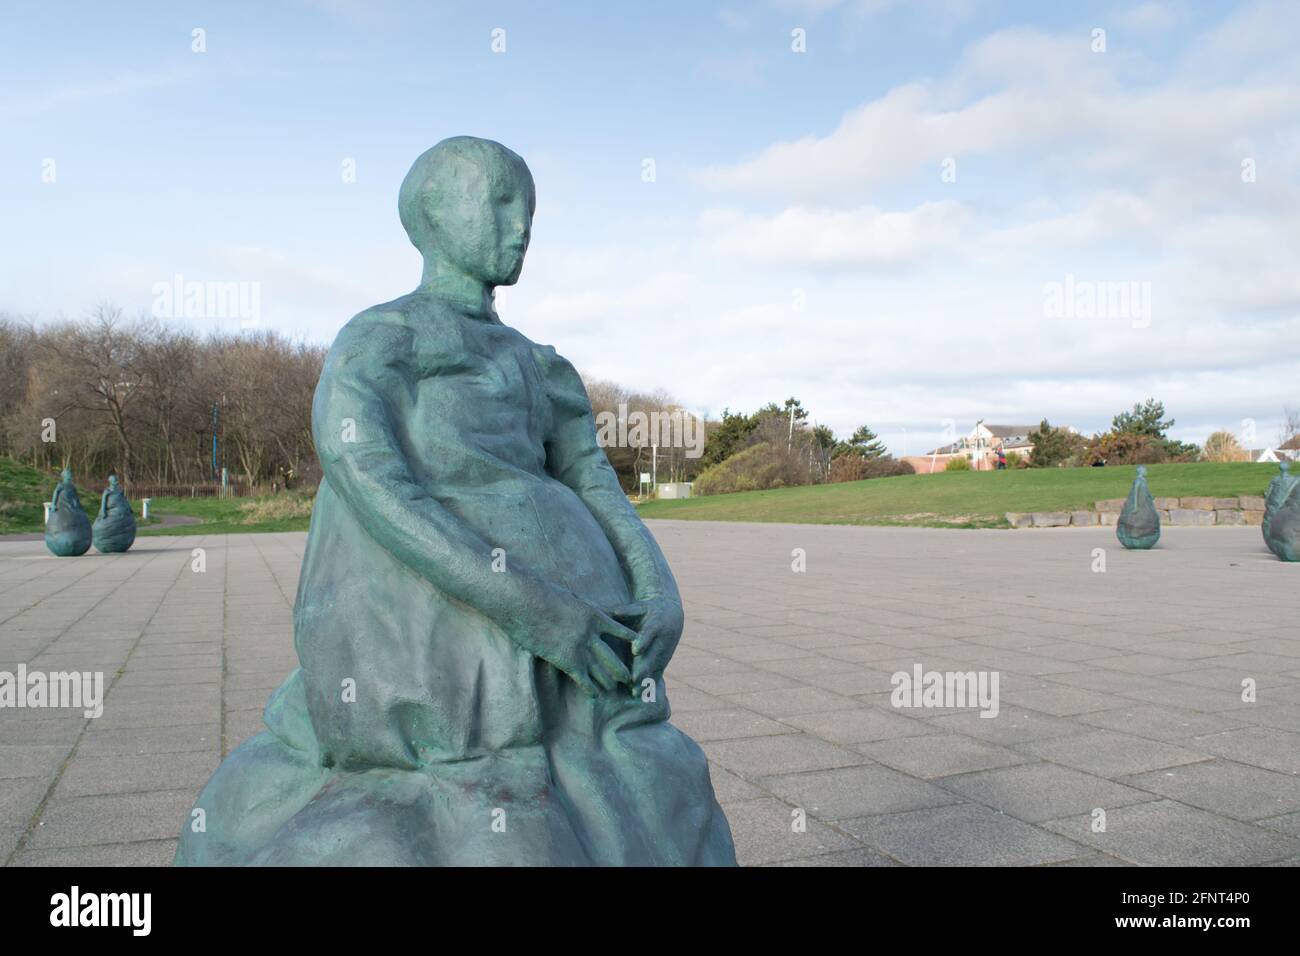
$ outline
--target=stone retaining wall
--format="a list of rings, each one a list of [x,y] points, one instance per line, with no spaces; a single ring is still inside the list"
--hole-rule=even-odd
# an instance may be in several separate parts
[[[1154,502],[1163,526],[1241,526],[1262,524],[1265,500],[1260,496],[1239,496],[1228,498],[1200,497],[1155,497]],[[1114,526],[1126,499],[1120,498],[1097,501],[1094,510],[1083,510],[1068,512],[1006,513],[1005,517],[1013,528],[1040,527],[1061,527]]]

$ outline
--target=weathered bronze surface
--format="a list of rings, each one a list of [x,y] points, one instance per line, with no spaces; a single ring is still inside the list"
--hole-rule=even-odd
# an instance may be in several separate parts
[[[135,517],[116,476],[109,477],[109,487],[105,489],[101,497],[100,511],[92,526],[93,543],[96,549],[102,553],[124,552],[130,548],[135,539],[137,527]]]
[[[1265,495],[1265,512],[1261,528],[1264,540],[1271,551],[1284,561],[1300,561],[1300,476],[1290,475],[1290,462],[1284,460],[1279,463],[1280,473],[1271,480]]]
[[[61,557],[82,555],[89,549],[92,539],[91,523],[80,501],[69,469],[65,468],[62,473],[61,480],[55,487],[49,517],[45,526],[44,538],[47,548],[54,554]]]
[[[699,746],[671,725],[663,673],[681,635],[684,615],[674,578],[654,538],[638,518],[597,444],[589,399],[571,363],[501,322],[492,289],[517,281],[529,241],[534,200],[533,179],[521,157],[492,141],[459,136],[440,143],[417,160],[400,189],[400,218],[425,261],[418,290],[355,316],[340,332],[327,359],[314,401],[313,428],[325,475],[317,495],[295,608],[295,641],[301,664],[265,707],[267,728],[228,755],[202,792],[177,848],[177,864],[404,865],[561,864],[734,865],[733,842]]]
[[[1134,482],[1116,524],[1116,534],[1122,545],[1130,549],[1150,549],[1156,544],[1160,536],[1160,518],[1147,485],[1145,466],[1138,466]]]

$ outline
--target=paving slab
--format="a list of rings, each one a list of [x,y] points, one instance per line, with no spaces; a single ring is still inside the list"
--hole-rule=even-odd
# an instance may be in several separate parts
[[[1092,732],[1020,745],[1017,749],[1024,753],[1100,776],[1112,778],[1160,768],[1192,763],[1209,759],[1208,755],[1170,744],[1112,731],[1101,730]]]
[[[923,779],[929,779],[1025,763],[1035,759],[1018,752],[959,734],[939,734],[921,737],[906,737],[860,744],[856,748],[876,761]]]
[[[1102,809],[1157,799],[1155,795],[1105,778],[1049,763],[1034,763],[937,779],[939,785],[966,799],[983,804],[1027,822],[1034,823],[1070,816],[1085,820],[1097,807]]]
[[[743,862],[755,865],[1023,865],[1294,864],[1300,853],[1300,638],[1289,624],[1299,568],[1272,559],[1253,528],[1167,528],[1156,551],[1140,556],[1117,547],[1110,527],[1015,532],[650,521],[676,573],[688,614],[683,641],[666,678],[674,720],[704,747]],[[264,701],[293,667],[292,608],[305,534],[140,538],[126,555],[52,559],[39,541],[0,540],[0,671],[24,664],[49,670],[103,670],[105,714],[92,720],[67,710],[0,710],[0,861],[12,865],[165,865],[190,805],[214,763],[261,726]],[[996,718],[957,706],[898,708],[891,702],[894,673],[923,669],[999,672],[1000,700]],[[792,573],[788,555],[797,546],[809,556],[807,573]],[[1106,548],[1109,571],[1091,572],[1095,547]],[[1107,811],[1107,834],[1090,830],[1096,807]],[[206,572],[190,568],[195,547],[206,550]],[[1242,699],[1244,677],[1255,681],[1256,700]]]
[[[931,807],[958,802],[960,798],[945,790],[879,764],[867,764],[858,766],[761,778],[760,785],[793,806],[800,807],[822,820],[832,821],[872,813],[885,813]]]
[[[1300,777],[1270,771],[1226,760],[1212,760],[1123,778],[1124,782],[1140,789],[1151,791],[1192,806],[1213,811],[1239,820],[1256,821],[1300,810]]]
[[[888,814],[844,821],[842,828],[865,843],[909,865],[932,866],[1025,866],[1070,860],[1084,852],[1077,843],[1062,837],[1054,837],[1038,828],[975,804],[960,804],[904,813]]]
[[[1045,822],[1046,828],[1135,864],[1153,866],[1247,866],[1289,859],[1300,854],[1300,841],[1254,825],[1233,820],[1170,800],[1160,800],[1107,810],[1106,832],[1097,832],[1073,819]]]

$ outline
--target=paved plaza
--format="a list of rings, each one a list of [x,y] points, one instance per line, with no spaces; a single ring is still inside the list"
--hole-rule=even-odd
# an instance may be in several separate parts
[[[667,677],[674,722],[704,747],[743,863],[850,865],[1240,865],[1300,863],[1300,639],[1294,619],[1300,567],[1279,562],[1264,548],[1258,528],[1169,528],[1152,552],[1125,552],[1108,529],[976,531],[651,521],[682,588],[689,623]],[[71,710],[0,709],[0,860],[10,865],[164,865],[199,789],[225,753],[259,729],[265,699],[294,665],[291,612],[305,534],[144,537],[125,555],[54,559],[40,542],[0,540],[0,671],[104,671],[107,694],[102,716],[91,720]],[[987,719],[974,708],[897,708],[891,705],[891,674],[925,671],[998,673],[999,712]]]

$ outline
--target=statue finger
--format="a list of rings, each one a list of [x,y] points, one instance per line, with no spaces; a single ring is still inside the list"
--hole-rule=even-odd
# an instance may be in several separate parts
[[[638,636],[638,632],[616,621],[611,619],[604,623],[600,629],[601,635],[608,636],[629,643],[634,643]]]
[[[593,674],[598,677],[602,675],[609,679],[610,683],[602,684],[607,689],[611,689],[621,683],[628,683],[631,679],[631,674],[612,649],[600,641],[595,641],[593,648]]]
[[[597,697],[600,689],[594,681],[586,675],[576,672],[566,672],[571,679],[575,682],[584,693],[591,697]]]

